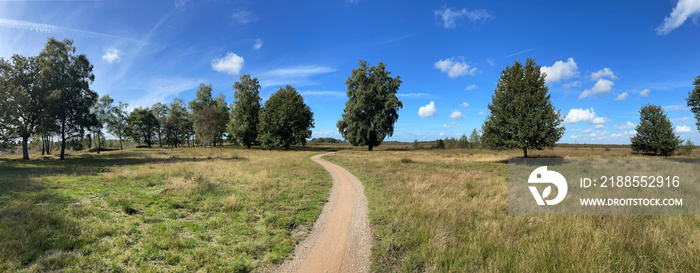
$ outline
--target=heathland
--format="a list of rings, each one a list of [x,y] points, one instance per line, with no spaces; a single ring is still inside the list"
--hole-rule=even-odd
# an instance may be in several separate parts
[[[373,234],[371,266],[373,272],[576,271],[670,271],[693,272],[700,270],[700,216],[508,216],[507,189],[507,159],[523,155],[521,150],[451,149],[414,148],[409,144],[386,144],[371,153],[345,144],[325,144],[289,150],[243,149],[231,146],[208,148],[132,149],[71,155],[62,162],[52,157],[37,157],[33,160],[0,159],[0,267],[0,271],[159,271],[190,272],[199,270],[232,272],[263,271],[274,268],[293,253],[294,246],[305,237],[327,199],[331,183],[331,175],[309,158],[326,150],[339,150],[324,158],[347,169],[363,182],[369,205],[369,217]],[[564,145],[530,153],[535,157],[646,157],[632,152],[628,146],[597,146]]]

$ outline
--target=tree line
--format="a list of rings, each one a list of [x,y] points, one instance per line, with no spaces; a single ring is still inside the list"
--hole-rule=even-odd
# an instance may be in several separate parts
[[[27,57],[17,54],[8,59],[0,58],[0,137],[0,150],[12,149],[19,144],[22,148],[23,159],[29,159],[28,144],[30,139],[40,139],[42,143],[42,153],[51,153],[51,139],[57,135],[60,140],[60,159],[64,159],[66,146],[92,135],[96,141],[96,151],[100,152],[105,130],[119,140],[120,148],[126,138],[149,147],[155,144],[170,147],[180,147],[184,145],[222,146],[226,140],[248,147],[259,144],[267,148],[305,144],[314,125],[313,114],[299,93],[290,85],[276,91],[263,106],[259,94],[261,87],[257,79],[245,74],[233,86],[235,101],[228,107],[223,94],[213,98],[211,85],[200,84],[194,100],[186,104],[183,99],[175,98],[170,104],[156,103],[150,107],[129,109],[129,104],[122,102],[115,103],[107,94],[101,97],[89,87],[95,78],[92,65],[85,54],[78,55],[71,39],[60,41],[50,37],[44,48],[38,56]]]

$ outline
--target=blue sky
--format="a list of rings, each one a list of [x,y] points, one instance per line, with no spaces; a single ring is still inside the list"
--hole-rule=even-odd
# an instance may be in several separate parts
[[[0,1],[0,57],[7,58],[13,54],[38,55],[48,37],[74,39],[78,52],[87,54],[94,65],[96,78],[92,89],[134,106],[149,106],[156,102],[170,103],[175,96],[191,101],[200,83],[213,84],[214,94],[223,93],[229,103],[233,100],[232,84],[245,72],[261,79],[263,99],[288,83],[300,91],[315,114],[314,137],[339,137],[335,124],[340,117],[346,100],[344,83],[360,58],[374,65],[382,61],[392,73],[403,79],[399,94],[403,104],[392,140],[410,141],[459,136],[481,126],[501,71],[516,59],[534,58],[548,75],[547,82],[554,105],[566,115],[566,131],[561,143],[627,143],[638,121],[638,108],[647,103],[663,105],[682,138],[700,142],[694,119],[684,100],[700,72],[700,0],[659,1],[385,1],[369,0],[347,1],[176,1]]]

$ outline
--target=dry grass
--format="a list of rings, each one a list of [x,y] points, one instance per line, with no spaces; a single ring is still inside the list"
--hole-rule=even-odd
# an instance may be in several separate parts
[[[356,149],[341,151],[329,157],[334,162],[349,169],[364,182],[370,208],[370,218],[375,238],[372,253],[372,270],[379,272],[464,272],[485,271],[518,272],[584,271],[593,272],[623,271],[628,272],[698,272],[700,267],[700,216],[508,216],[507,191],[507,158],[522,155],[522,151],[454,150],[399,150],[385,147],[383,151],[367,152]],[[608,152],[603,148],[575,148],[566,147],[531,152],[536,156],[577,157],[637,157],[624,148],[611,148]]]

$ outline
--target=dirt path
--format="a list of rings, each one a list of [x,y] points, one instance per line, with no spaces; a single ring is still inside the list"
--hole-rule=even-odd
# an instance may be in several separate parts
[[[323,154],[314,156],[310,159],[326,168],[333,178],[333,183],[328,200],[308,237],[296,247],[294,259],[286,262],[279,268],[278,272],[369,272],[371,236],[367,214],[367,201],[364,195],[364,188],[361,182],[353,175],[343,168],[322,159]]]

